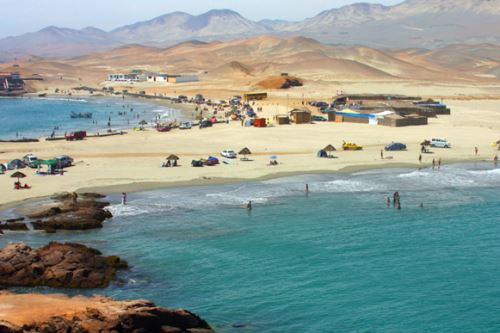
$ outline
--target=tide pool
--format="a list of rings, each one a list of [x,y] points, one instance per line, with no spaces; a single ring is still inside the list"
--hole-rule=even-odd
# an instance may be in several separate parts
[[[126,99],[105,97],[66,98],[56,97],[48,97],[44,98],[0,98],[0,116],[2,120],[2,126],[0,126],[0,138],[4,139],[48,137],[55,127],[59,127],[55,134],[62,135],[66,132],[77,130],[85,130],[91,132],[105,132],[108,128],[108,120],[111,119],[111,128],[116,130],[136,127],[140,121],[144,120],[149,123],[159,116],[162,121],[185,120],[186,118],[179,110],[138,101],[130,98]],[[92,113],[92,119],[72,119],[70,116],[72,112],[79,113]]]
[[[164,306],[184,307],[202,316],[220,332],[496,332],[500,329],[500,209],[500,170],[485,164],[464,164],[444,167],[441,171],[423,170],[376,170],[351,174],[310,175],[219,186],[178,188],[130,194],[128,206],[119,205],[120,196],[113,196],[111,210],[115,216],[102,230],[73,233],[9,233],[0,238],[0,247],[11,241],[23,241],[38,247],[54,240],[80,242],[97,248],[106,254],[116,254],[129,261],[132,269],[119,275],[121,281],[104,290],[64,291],[73,294],[103,293],[121,299],[146,298]],[[400,192],[402,211],[386,207],[386,200],[395,190]],[[254,208],[250,213],[241,207],[249,200],[253,200]],[[309,196],[303,192],[306,182],[310,188]],[[35,291],[54,292],[45,287]],[[22,292],[34,290],[29,288],[18,288]]]

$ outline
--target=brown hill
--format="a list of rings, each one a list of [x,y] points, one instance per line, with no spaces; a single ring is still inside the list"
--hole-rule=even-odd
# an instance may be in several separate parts
[[[296,77],[290,76],[273,76],[259,82],[257,85],[262,88],[267,89],[288,89],[292,87],[296,87],[303,86],[303,80]]]

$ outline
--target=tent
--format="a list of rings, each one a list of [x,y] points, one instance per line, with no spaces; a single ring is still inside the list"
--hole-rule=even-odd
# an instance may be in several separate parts
[[[55,170],[59,163],[60,162],[56,159],[45,160],[39,159],[34,162],[34,165],[39,168],[44,165],[46,165],[48,168],[48,172],[49,174],[53,174]]]
[[[15,160],[10,161],[7,166],[9,170],[20,169],[25,167],[25,163],[21,160],[17,159],[13,159]]]
[[[319,150],[317,154],[317,157],[322,158],[327,158],[328,156],[327,152],[323,149],[321,150]]]

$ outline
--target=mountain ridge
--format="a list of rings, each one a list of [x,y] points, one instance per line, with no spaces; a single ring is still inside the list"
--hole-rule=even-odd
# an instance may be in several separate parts
[[[231,9],[214,9],[199,15],[193,15],[180,11],[164,14],[151,19],[134,23],[106,31],[93,27],[87,27],[80,30],[54,26],[49,26],[36,32],[0,39],[0,61],[15,57],[30,55],[49,57],[72,57],[95,51],[108,50],[125,44],[142,44],[146,46],[164,47],[191,40],[206,42],[270,34],[281,36],[302,36],[318,39],[321,43],[355,45],[363,45],[372,47],[421,48],[435,48],[457,43],[500,43],[500,0],[407,0],[399,4],[391,6],[367,3],[357,3],[323,11],[313,17],[297,22],[267,19],[256,22],[248,19]]]

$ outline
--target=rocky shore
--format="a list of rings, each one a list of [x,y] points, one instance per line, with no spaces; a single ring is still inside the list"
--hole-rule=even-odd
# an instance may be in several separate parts
[[[60,288],[99,288],[106,287],[115,278],[117,270],[127,268],[128,263],[115,256],[104,256],[97,250],[79,244],[51,242],[47,245],[38,249],[34,249],[23,243],[13,243],[0,250],[0,286],[46,286]]]
[[[63,295],[15,294],[8,292],[0,292],[0,333],[29,333],[33,332],[54,333],[119,333],[210,333],[214,332],[207,322],[187,310],[158,307],[152,302],[142,300],[128,301],[117,301],[104,297],[94,297],[90,298],[79,296],[71,298]]]
[[[97,229],[103,227],[103,222],[107,219],[112,218],[112,214],[106,209],[110,204],[106,201],[101,200],[106,197],[99,194],[93,193],[80,194],[78,198],[74,199],[70,193],[64,193],[51,197],[55,201],[47,206],[33,208],[25,214],[26,216],[1,222],[0,225],[0,230],[19,231],[26,231],[30,230],[29,225],[35,230],[43,230],[47,232],[55,232],[58,230],[80,230]]]

